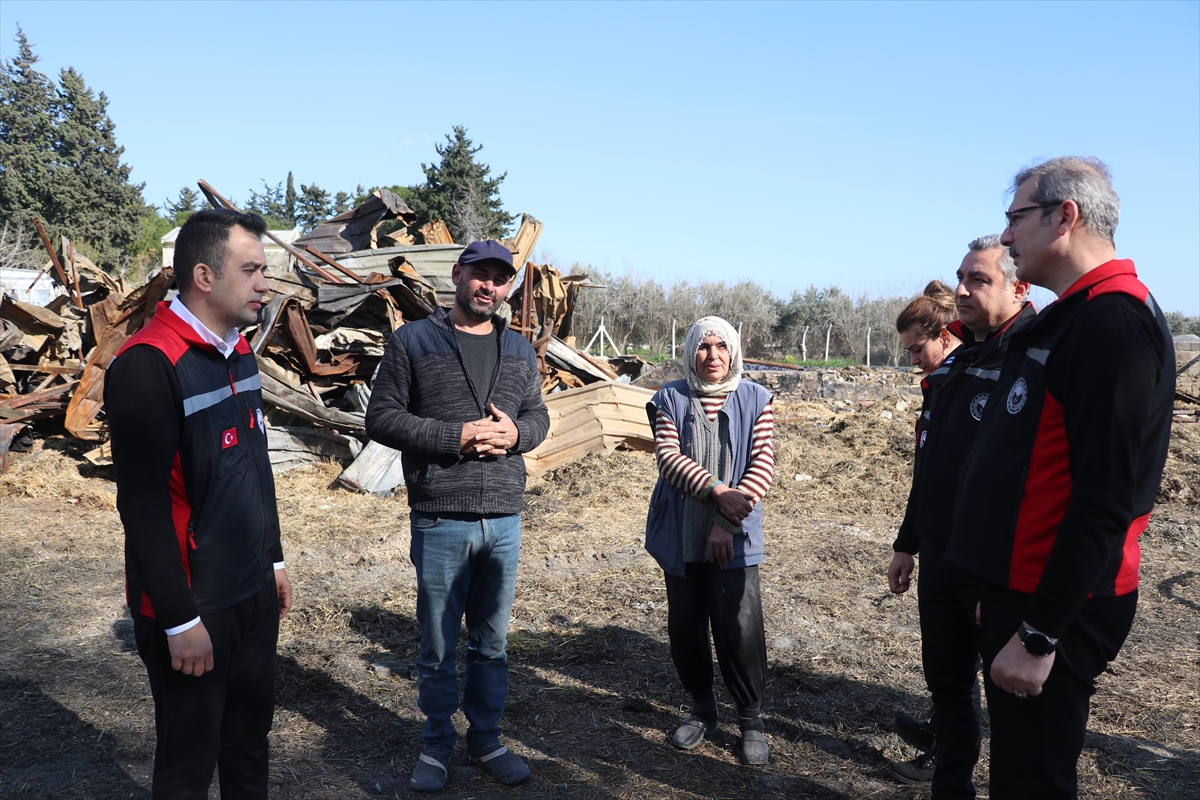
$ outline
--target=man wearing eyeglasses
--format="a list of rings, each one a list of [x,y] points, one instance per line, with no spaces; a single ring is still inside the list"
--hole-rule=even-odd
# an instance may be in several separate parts
[[[957,272],[956,307],[960,318],[947,326],[965,345],[949,355],[930,377],[941,384],[922,422],[912,487],[888,572],[889,588],[896,593],[907,591],[916,553],[921,563],[918,592],[924,674],[933,699],[933,755],[890,765],[890,773],[907,784],[927,782],[931,767],[934,798],[975,798],[972,774],[980,753],[981,725],[973,587],[956,582],[944,569],[945,550],[951,536],[957,476],[975,439],[1013,335],[1032,322],[1037,312],[1026,300],[1030,284],[1016,277],[1016,266],[999,236],[994,234],[973,239]],[[897,718],[897,732],[912,742],[910,730],[919,724],[911,718]]]
[[[1117,654],[1131,626],[1136,607],[1140,551],[1136,538],[1147,526],[1167,453],[1174,391],[1173,350],[1166,319],[1129,260],[1116,260],[1114,238],[1120,207],[1107,167],[1095,158],[1062,157],[1019,171],[1013,182],[1014,194],[1002,239],[1014,257],[1019,278],[1052,290],[1059,298],[1014,337],[975,446],[963,467],[947,561],[977,579],[984,638],[985,684],[992,730],[990,784],[992,798],[1075,798],[1077,790],[1076,763],[1083,746],[1090,698],[1098,675]]]

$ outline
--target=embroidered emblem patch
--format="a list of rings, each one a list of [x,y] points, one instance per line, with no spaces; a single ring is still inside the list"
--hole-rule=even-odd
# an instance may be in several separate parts
[[[222,434],[222,449],[226,449],[237,445],[238,441],[237,434],[237,428],[225,430]]]
[[[927,431],[923,430],[921,433],[919,441],[919,448],[923,448],[926,441],[927,435]]]
[[[1024,378],[1019,378],[1012,388],[1007,398],[1007,409],[1010,414],[1017,414],[1022,410],[1026,402],[1028,395],[1028,389],[1027,384]]]
[[[971,416],[977,421],[981,420],[982,415],[989,398],[989,393],[981,393],[974,397],[969,408]]]
[[[264,436],[266,435],[264,420],[264,416],[262,408],[257,408],[257,418],[258,428],[262,431]]]

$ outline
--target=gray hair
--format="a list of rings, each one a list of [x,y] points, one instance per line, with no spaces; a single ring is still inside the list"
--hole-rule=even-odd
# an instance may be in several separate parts
[[[1120,201],[1111,183],[1111,174],[1107,166],[1095,157],[1064,156],[1051,159],[1018,172],[1014,178],[1012,188],[1013,193],[1031,177],[1037,181],[1031,200],[1036,204],[1057,203],[1072,200],[1077,205],[1084,226],[1094,234],[1112,244],[1119,219]],[[1052,209],[1042,209],[1043,219]]]
[[[997,233],[976,238],[968,244],[969,251],[981,252],[997,249],[1003,250],[999,263],[1006,283],[1011,283],[1016,280],[1016,266],[1008,247],[1001,244],[1001,236]]]

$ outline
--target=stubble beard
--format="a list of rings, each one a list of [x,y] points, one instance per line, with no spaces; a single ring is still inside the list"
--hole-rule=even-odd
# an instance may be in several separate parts
[[[456,304],[462,312],[478,322],[482,322],[490,320],[496,314],[497,304],[494,300],[490,305],[484,305],[478,302],[474,295],[464,295],[460,293],[456,293]]]

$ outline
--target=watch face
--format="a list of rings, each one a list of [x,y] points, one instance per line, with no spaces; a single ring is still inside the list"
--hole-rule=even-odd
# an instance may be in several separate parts
[[[1029,654],[1036,656],[1047,656],[1054,652],[1055,646],[1044,633],[1038,632],[1024,631],[1022,638],[1022,643]]]

